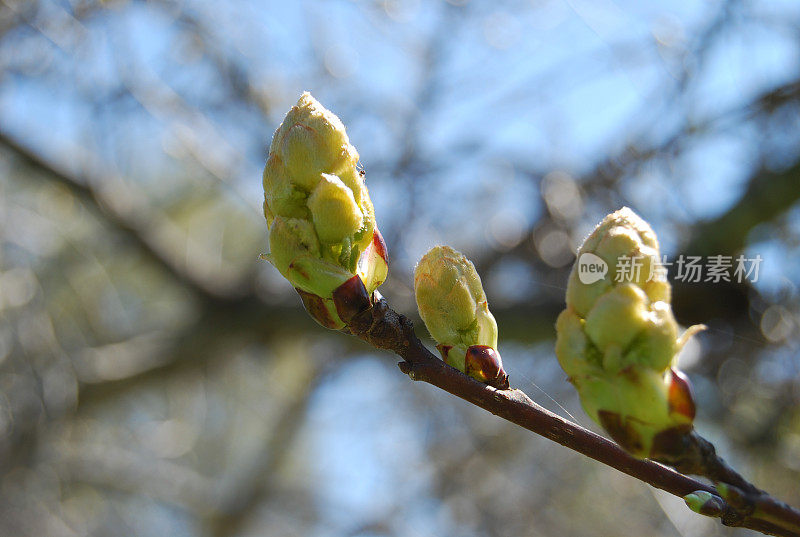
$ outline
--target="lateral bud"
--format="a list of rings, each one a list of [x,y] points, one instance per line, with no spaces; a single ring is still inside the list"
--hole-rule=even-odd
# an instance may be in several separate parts
[[[415,269],[415,297],[420,315],[432,337],[437,341],[437,348],[447,364],[482,382],[500,389],[508,389],[508,377],[503,369],[502,362],[496,349],[498,332],[496,321],[489,310],[486,296],[479,276],[473,264],[462,254],[447,246],[436,246],[424,255]]]

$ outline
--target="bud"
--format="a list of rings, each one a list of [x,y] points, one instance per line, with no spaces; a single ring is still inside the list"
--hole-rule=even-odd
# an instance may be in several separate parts
[[[723,499],[707,491],[699,490],[682,497],[686,504],[691,510],[699,514],[712,517],[722,517],[726,511],[726,505]]]
[[[695,409],[689,381],[673,367],[676,356],[688,338],[703,327],[694,325],[681,336],[671,309],[671,288],[665,277],[656,272],[660,257],[657,239],[650,226],[627,207],[607,216],[583,243],[569,278],[566,296],[567,306],[557,320],[556,354],[561,365],[578,391],[584,408],[589,416],[603,427],[616,442],[636,456],[656,458],[692,429]],[[586,277],[580,259],[586,259],[605,265],[593,272],[604,277]]]
[[[488,308],[488,303],[478,274],[473,264],[462,254],[447,246],[436,246],[423,256],[415,270],[415,295],[420,315],[432,337],[438,342],[437,347],[446,363],[480,381],[502,389],[508,388],[508,383],[497,348],[497,323]]]
[[[291,109],[273,136],[263,177],[263,186],[265,195],[264,212],[269,229],[270,254],[264,255],[297,290],[310,314],[324,327],[342,329],[352,316],[369,306],[373,292],[386,278],[388,271],[386,248],[375,222],[373,206],[363,179],[364,173],[357,168],[359,155],[351,144],[341,120],[306,92]]]

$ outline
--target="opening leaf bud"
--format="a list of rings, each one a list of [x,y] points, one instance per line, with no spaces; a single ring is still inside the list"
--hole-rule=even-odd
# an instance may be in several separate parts
[[[701,327],[691,327],[682,336],[671,309],[671,288],[664,274],[659,270],[660,254],[656,236],[650,226],[630,209],[624,208],[607,216],[586,239],[581,247],[569,278],[566,296],[566,307],[557,320],[556,354],[562,367],[579,393],[583,407],[592,419],[602,425],[613,439],[634,455],[641,457],[657,457],[664,446],[678,444],[679,437],[691,431],[695,408],[688,379],[674,368],[676,356],[687,339]]]
[[[364,305],[363,293],[367,298],[365,307],[369,307],[373,292],[385,281],[388,271],[386,247],[376,225],[373,206],[364,181],[364,173],[357,168],[359,155],[350,143],[342,121],[306,92],[290,110],[282,123],[274,133],[263,175],[264,212],[269,230],[270,253],[265,256],[298,291],[308,312],[323,326],[338,329],[343,328],[354,314],[354,304]],[[351,281],[353,276],[360,280],[359,285]]]

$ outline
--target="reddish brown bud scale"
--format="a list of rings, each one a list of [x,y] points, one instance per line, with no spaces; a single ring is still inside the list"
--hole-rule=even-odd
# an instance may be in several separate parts
[[[681,372],[675,368],[671,368],[671,377],[668,393],[669,411],[681,414],[693,421],[696,413],[692,388],[688,378]]]
[[[725,513],[727,507],[723,499],[713,495],[701,505],[698,512],[703,515],[711,517],[722,517]]]
[[[467,350],[465,360],[465,370],[466,374],[492,386],[499,389],[506,389],[509,387],[508,376],[503,369],[501,357],[497,351],[490,346],[482,345],[472,345]]]
[[[452,345],[437,344],[436,347],[439,351],[444,361],[450,365],[448,361],[448,357],[450,349],[452,349]]]
[[[379,229],[376,227],[373,233],[372,245],[375,251],[382,259],[388,263],[388,252],[386,244]]]
[[[340,318],[346,323],[351,320],[354,316],[369,308],[371,305],[370,297],[360,277],[355,275],[333,291],[333,301]]]
[[[342,327],[338,320],[334,319],[329,310],[324,299],[314,294],[306,292],[298,288],[295,288],[301,299],[306,310],[312,318],[324,327],[331,329],[337,329]]]
[[[640,452],[643,448],[643,443],[640,435],[629,419],[624,419],[617,413],[603,410],[599,410],[597,414],[601,425],[608,433],[614,441],[624,449],[631,452]]]
[[[296,288],[306,310],[319,324],[330,329],[341,329],[356,315],[372,306],[370,298],[360,277],[356,275],[351,278],[334,290],[332,298],[326,299],[314,294]]]
[[[680,457],[685,452],[688,436],[692,431],[694,427],[690,424],[684,424],[661,431],[654,435],[650,452],[648,456],[653,459],[661,461],[670,461]]]

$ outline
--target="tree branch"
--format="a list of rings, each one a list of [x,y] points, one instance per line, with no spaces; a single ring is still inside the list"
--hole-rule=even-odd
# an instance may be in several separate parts
[[[152,223],[155,219],[150,211],[146,211],[141,207],[123,213],[115,208],[115,200],[89,186],[93,183],[102,184],[101,180],[92,181],[93,178],[77,177],[55,164],[48,161],[4,132],[0,131],[0,147],[9,151],[23,163],[41,174],[44,178],[67,187],[76,198],[101,215],[117,234],[127,240],[145,257],[159,267],[177,282],[192,292],[195,296],[206,299],[227,298],[225,290],[214,288],[194,277],[186,267],[181,265],[170,252],[168,247],[161,245],[153,238]]]
[[[692,240],[684,250],[697,255],[725,254],[733,255],[740,251],[746,244],[748,233],[759,224],[772,221],[795,205],[800,198],[800,161],[796,161],[789,167],[776,173],[762,169],[755,172],[738,202],[727,211],[717,218],[697,223],[692,230]]]
[[[377,348],[392,351],[405,360],[397,365],[413,380],[427,382],[520,426],[662,490],[680,497],[699,491],[708,492],[716,497],[719,510],[708,515],[719,517],[724,525],[745,527],[775,536],[800,537],[800,529],[795,523],[800,514],[790,507],[775,500],[767,502],[761,494],[756,499],[762,499],[762,504],[752,502],[753,498],[744,493],[738,505],[723,501],[717,489],[684,475],[656,462],[634,458],[614,443],[541,407],[519,389],[499,390],[474,380],[446,364],[430,352],[415,335],[411,321],[390,308],[385,300],[377,292],[373,306],[355,316],[344,331],[356,336]],[[766,514],[764,506],[768,506],[769,516],[758,517]],[[735,487],[726,487],[726,491],[735,490]]]
[[[674,457],[665,457],[657,461],[672,467],[682,474],[701,475],[710,479],[716,483],[724,483],[738,488],[750,494],[763,494],[763,492],[748,481],[716,454],[716,450],[712,443],[700,436],[695,430],[683,437],[678,456]]]

